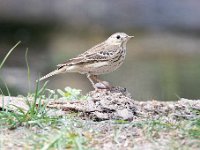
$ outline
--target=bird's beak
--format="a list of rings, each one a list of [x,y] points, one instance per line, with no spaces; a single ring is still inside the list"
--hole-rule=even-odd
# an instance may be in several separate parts
[[[133,38],[135,36],[128,36],[129,39]]]
[[[126,40],[129,40],[135,36],[128,36],[127,35]]]

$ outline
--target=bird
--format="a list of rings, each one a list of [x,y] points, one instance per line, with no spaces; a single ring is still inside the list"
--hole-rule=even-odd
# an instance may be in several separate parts
[[[109,73],[114,71],[120,67],[123,63],[125,59],[126,53],[126,47],[127,43],[130,39],[134,37],[135,36],[130,36],[123,32],[119,32],[112,34],[109,38],[99,44],[96,45],[86,51],[78,56],[68,60],[66,62],[57,65],[57,69],[40,78],[37,82],[44,80],[52,76],[62,73],[71,72],[75,73],[86,74],[87,77],[95,89],[108,89],[112,87],[108,82],[100,80],[98,77],[99,75]]]

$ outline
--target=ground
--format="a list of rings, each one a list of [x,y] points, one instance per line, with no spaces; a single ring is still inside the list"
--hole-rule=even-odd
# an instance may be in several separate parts
[[[27,97],[12,97],[0,96],[1,101],[0,104],[2,110],[0,113],[0,133],[0,148],[3,149],[88,149],[146,149],[154,150],[159,149],[165,150],[172,149],[189,149],[194,150],[200,148],[200,100],[193,100],[181,99],[176,102],[163,102],[154,100],[150,101],[142,102],[132,99],[130,94],[123,87],[114,88],[110,91],[105,90],[93,91],[86,96],[78,96],[80,91],[67,88],[66,91],[58,91],[63,97],[58,98],[54,91],[49,90],[51,97],[48,97],[41,94],[41,90]]]

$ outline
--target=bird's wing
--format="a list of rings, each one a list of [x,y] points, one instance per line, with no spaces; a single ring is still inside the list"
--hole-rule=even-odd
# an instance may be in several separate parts
[[[60,64],[56,65],[60,68],[62,68],[63,66],[70,65],[68,66],[74,65],[88,63],[96,61],[106,61],[113,58],[118,51],[119,47],[118,45],[107,45],[109,44],[102,42],[104,43],[101,43],[93,47],[82,54],[81,54],[76,57],[69,60],[62,64]]]

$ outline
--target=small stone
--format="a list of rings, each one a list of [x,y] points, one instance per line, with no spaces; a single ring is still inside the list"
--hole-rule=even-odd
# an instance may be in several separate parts
[[[133,113],[127,109],[123,109],[121,110],[117,110],[116,112],[117,114],[115,115],[123,119],[124,120],[132,120],[133,118]]]

